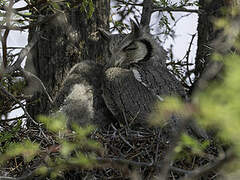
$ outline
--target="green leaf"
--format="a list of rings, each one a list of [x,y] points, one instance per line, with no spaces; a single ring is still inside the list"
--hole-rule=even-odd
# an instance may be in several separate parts
[[[48,129],[54,132],[63,131],[67,130],[66,129],[66,121],[67,121],[65,116],[63,114],[59,113],[58,113],[56,114],[55,114],[51,116],[46,116],[40,115],[38,118],[39,121],[43,123],[46,127]]]

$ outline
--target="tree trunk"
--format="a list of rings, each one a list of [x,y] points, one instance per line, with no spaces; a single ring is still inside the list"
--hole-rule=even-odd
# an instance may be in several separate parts
[[[199,16],[198,25],[197,32],[198,30],[198,46],[196,58],[196,62],[195,75],[198,79],[199,78],[205,68],[207,63],[210,61],[210,57],[213,51],[210,45],[211,42],[216,39],[217,35],[219,34],[219,30],[214,29],[214,20],[223,16],[221,9],[226,5],[225,0],[213,1],[215,0],[199,0],[199,5],[200,5],[199,9],[203,11],[202,12]]]
[[[192,88],[190,93],[195,92],[195,90],[203,89],[207,87],[210,81],[214,80],[219,79],[221,73],[224,65],[220,62],[212,61],[211,56],[213,52],[218,52],[222,54],[230,53],[229,52],[233,45],[227,44],[225,36],[222,29],[217,29],[213,26],[217,19],[222,18],[227,18],[230,20],[232,19],[230,11],[239,4],[237,0],[228,0],[230,1],[223,0],[217,1],[209,0],[211,1],[205,0],[199,0],[200,7],[199,9],[203,12],[199,15],[198,30],[198,46],[196,58],[195,77],[196,75],[197,80]]]
[[[77,63],[87,59],[100,63],[104,63],[106,44],[101,39],[99,40],[96,36],[97,27],[107,28],[110,10],[110,0],[99,0],[97,1],[93,1],[95,9],[92,18],[87,18],[87,14],[83,11],[81,13],[80,7],[73,8],[69,11],[65,11],[66,13],[58,16],[45,24],[40,26],[40,30],[43,34],[38,42],[31,51],[26,63],[26,69],[32,72],[40,78],[51,96],[54,97],[59,89],[64,78],[72,66]],[[35,95],[36,101],[33,103],[27,105],[28,110],[33,117],[41,113],[47,113],[50,108],[50,104],[46,97],[43,93],[39,93]],[[29,41],[34,34],[37,28],[31,28],[29,34]],[[41,14],[46,14],[47,10],[41,10]],[[39,9],[41,8],[39,4]]]

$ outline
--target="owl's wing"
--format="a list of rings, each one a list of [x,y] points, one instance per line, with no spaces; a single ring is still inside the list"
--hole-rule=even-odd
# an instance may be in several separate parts
[[[162,101],[162,99],[163,101],[165,96],[173,95],[177,95],[182,97],[186,100],[188,100],[187,97],[186,93],[181,83],[176,79],[174,75],[170,73],[166,67],[158,66],[143,66],[141,67],[133,68],[132,70],[135,76],[135,79],[139,82],[144,86]],[[207,139],[207,133],[201,128],[193,121],[192,122],[188,124],[189,128],[199,137],[203,137],[203,138]],[[174,125],[175,124],[182,119],[180,115],[174,115],[172,119],[171,117],[171,123],[172,121]]]
[[[122,120],[126,118],[128,122],[132,120],[142,123],[146,119],[149,114],[153,109],[154,102],[156,101],[156,97],[144,86],[140,82],[136,80],[132,71],[131,70],[114,67],[105,71],[103,82],[103,95],[105,102],[107,106],[113,114],[118,119]]]
[[[162,66],[142,66],[140,67],[132,68],[132,70],[135,76],[135,78],[151,91],[154,95],[158,97],[159,100],[163,101],[165,96],[173,95],[177,95],[185,98],[186,94],[184,89],[182,85],[175,77],[175,76],[170,73],[166,67]]]

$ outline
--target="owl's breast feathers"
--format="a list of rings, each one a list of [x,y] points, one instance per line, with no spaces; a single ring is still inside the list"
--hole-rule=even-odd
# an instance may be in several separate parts
[[[103,84],[103,96],[106,104],[115,117],[117,117],[121,119],[125,118],[128,120],[135,120],[140,122],[146,119],[147,115],[151,112],[153,103],[155,100],[155,96],[151,93],[149,93],[149,90],[136,80],[132,71],[131,70],[115,67],[108,69],[105,73]]]

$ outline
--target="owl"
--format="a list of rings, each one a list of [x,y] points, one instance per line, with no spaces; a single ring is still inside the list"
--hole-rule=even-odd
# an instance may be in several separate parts
[[[175,95],[186,97],[185,91],[182,85],[168,70],[166,66],[166,58],[167,60],[166,52],[159,44],[149,32],[148,28],[140,26],[132,21],[131,22],[131,33],[123,36],[117,40],[116,37],[103,30],[100,30],[102,36],[110,42],[109,51],[110,57],[105,66],[105,69],[103,73],[103,78],[102,87],[104,100],[108,108],[119,121],[130,123],[134,122],[139,123],[145,122],[151,112],[154,111],[154,104],[159,101],[159,102],[164,101],[164,96]]]
[[[59,111],[65,115],[67,119],[67,124],[70,129],[72,124],[73,123],[77,124],[81,126],[85,126],[91,124],[100,127],[110,123],[107,121],[112,118],[111,114],[108,110],[101,95],[101,80],[103,72],[103,67],[92,60],[85,60],[79,63],[78,63],[71,68],[63,82],[61,87],[54,100],[55,109]]]

